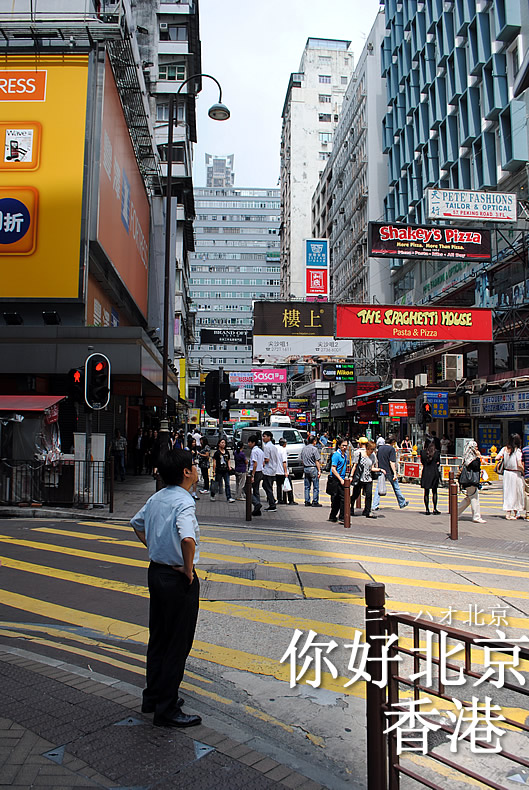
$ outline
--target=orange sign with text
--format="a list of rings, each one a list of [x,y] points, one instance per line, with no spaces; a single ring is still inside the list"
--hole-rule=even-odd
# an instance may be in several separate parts
[[[43,102],[46,98],[47,71],[27,70],[14,70],[0,70],[0,101],[15,102]]]

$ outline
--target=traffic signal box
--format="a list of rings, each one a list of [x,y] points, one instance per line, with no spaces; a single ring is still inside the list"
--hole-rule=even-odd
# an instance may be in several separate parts
[[[432,421],[432,406],[429,402],[424,402],[421,406],[421,421],[424,426]]]
[[[84,398],[88,407],[95,410],[99,410],[105,408],[109,401],[110,397],[110,360],[103,354],[95,353],[88,357],[85,364],[85,385]]]
[[[232,396],[239,388],[235,385],[230,385],[228,372],[223,374],[223,380],[219,383],[219,371],[212,371],[207,374],[205,381],[205,408],[208,415],[214,418],[219,418],[219,406],[222,405],[223,420],[228,420],[230,407],[238,405]]]

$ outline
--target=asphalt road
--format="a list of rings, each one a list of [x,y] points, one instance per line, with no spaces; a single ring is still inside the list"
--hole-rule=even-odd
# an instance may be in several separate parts
[[[252,731],[256,744],[268,755],[296,767],[311,765],[310,774],[327,788],[365,787],[365,685],[362,680],[346,687],[353,671],[348,667],[355,630],[364,633],[364,585],[371,580],[385,583],[388,609],[435,621],[452,620],[452,626],[491,637],[499,626],[511,639],[527,634],[529,619],[529,559],[488,554],[456,548],[410,546],[368,537],[348,537],[298,528],[306,508],[297,507],[295,529],[274,524],[222,526],[211,524],[201,526],[201,614],[183,690],[195,709],[223,723],[232,733]],[[126,523],[12,519],[0,522],[1,603],[0,643],[61,660],[142,686],[147,627],[146,552]],[[309,631],[315,631],[322,650],[321,684],[314,680],[315,661],[291,688],[291,672],[298,674],[305,658],[296,655],[296,671],[284,657],[297,628],[302,632],[297,649],[304,647]],[[497,755],[477,756],[460,747],[457,757],[508,787],[512,764]],[[405,756],[408,764],[445,788],[467,786],[445,767],[411,751]],[[511,721],[526,721],[527,707],[520,695],[498,690],[497,697]],[[510,747],[529,760],[529,745],[525,736],[509,732]],[[454,705],[436,700],[438,712],[445,715]],[[437,740],[436,749],[447,755],[447,744]],[[478,653],[475,661],[483,666],[483,653]],[[458,688],[453,696],[464,697]]]

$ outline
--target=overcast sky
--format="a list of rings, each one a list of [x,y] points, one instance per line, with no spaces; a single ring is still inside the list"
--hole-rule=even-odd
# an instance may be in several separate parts
[[[282,110],[290,74],[298,70],[307,37],[333,38],[350,40],[355,65],[379,10],[379,0],[269,0],[263,3],[252,0],[199,0],[200,34],[202,45],[202,70],[218,79],[223,89],[223,100],[232,113],[227,122],[217,122],[208,118],[207,110],[218,98],[218,90],[211,80],[205,79],[197,104],[198,142],[195,148],[194,185],[205,186],[204,154],[235,154],[235,185],[241,187],[276,187],[279,179],[279,158]]]

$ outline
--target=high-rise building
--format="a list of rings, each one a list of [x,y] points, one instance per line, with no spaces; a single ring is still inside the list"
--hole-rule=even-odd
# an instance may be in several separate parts
[[[0,11],[2,69],[15,73],[27,88],[34,84],[22,106],[18,96],[2,96],[3,117],[14,122],[3,143],[11,152],[2,165],[2,197],[20,209],[20,221],[9,239],[4,236],[0,252],[3,274],[0,286],[0,353],[2,360],[0,391],[7,395],[57,398],[63,445],[68,451],[74,442],[73,432],[85,429],[84,407],[65,397],[69,388],[68,371],[83,366],[89,349],[106,354],[111,362],[112,388],[110,406],[98,413],[95,425],[110,438],[115,427],[131,439],[140,425],[159,425],[163,370],[168,368],[169,410],[179,408],[179,380],[173,361],[173,320],[168,333],[168,361],[162,357],[166,188],[164,166],[167,150],[168,95],[189,75],[200,71],[198,17],[196,1],[169,4],[123,0],[102,4],[93,0],[72,0],[67,5],[47,0],[39,2],[38,12],[22,0],[14,0],[9,11]],[[194,138],[194,101],[200,82],[195,80],[179,100],[179,125],[175,127],[170,297],[173,306],[175,289],[184,306],[175,312],[188,327],[187,254],[193,243],[192,222],[191,142]],[[186,347],[180,331],[176,332],[176,356]],[[35,83],[25,82],[29,70]]]
[[[194,315],[191,310],[188,290],[189,274],[189,255],[193,248],[193,219],[194,215],[192,174],[193,160],[193,144],[197,139],[195,100],[202,86],[200,76],[182,86],[185,80],[201,72],[198,6],[198,0],[170,3],[159,0],[137,0],[133,11],[139,28],[149,32],[139,36],[143,70],[146,79],[158,153],[161,161],[162,179],[162,194],[165,199],[165,186],[167,175],[167,151],[169,108],[169,96],[182,88],[177,98],[174,111],[176,122],[173,126],[172,187],[172,228],[173,238],[171,246],[174,263],[171,267],[171,290],[175,295],[171,299],[171,313],[174,305],[174,357],[184,359],[194,336]],[[162,266],[156,289],[151,289],[150,296],[158,305],[163,298],[164,275]],[[165,207],[158,217],[162,223]],[[163,227],[160,236],[163,240],[166,231]],[[182,381],[181,393],[185,391],[185,385]],[[184,365],[179,369],[184,376]]]
[[[198,387],[199,368],[205,371],[223,367],[227,371],[251,371],[252,358],[253,300],[279,299],[279,247],[280,195],[278,189],[221,188],[195,188],[196,219],[195,224],[195,251],[191,258],[190,292],[196,314],[196,344],[191,354],[195,377],[189,382]]]
[[[385,205],[385,220],[392,222],[462,225],[466,230],[491,228],[492,261],[480,264],[470,256],[457,261],[394,259],[392,265],[392,288],[395,302],[411,305],[433,304],[492,308],[495,343],[426,344],[422,342],[393,342],[395,370],[404,381],[438,384],[450,378],[465,379],[477,393],[469,403],[458,389],[459,398],[443,424],[435,426],[439,432],[478,438],[481,419],[493,426],[490,444],[502,445],[508,433],[524,431],[516,404],[508,421],[505,417],[501,389],[496,403],[483,391],[516,384],[521,398],[528,398],[524,384],[529,373],[529,324],[525,316],[529,293],[524,283],[527,278],[527,236],[525,219],[514,223],[495,223],[464,218],[441,219],[428,212],[427,189],[445,190],[456,215],[461,207],[453,190],[464,190],[468,196],[477,193],[513,193],[517,199],[519,215],[527,215],[529,139],[527,121],[529,106],[528,90],[515,98],[513,88],[529,42],[529,7],[526,0],[490,2],[483,0],[458,0],[448,3],[435,0],[385,0],[386,32],[382,48],[382,73],[386,78],[388,108],[382,122],[385,152],[388,158],[389,187]]]
[[[298,71],[291,74],[282,113],[281,164],[281,292],[282,298],[305,297],[304,240],[311,237],[311,197],[332,150],[334,131],[337,125],[344,95],[353,70],[353,56],[349,49],[351,41],[330,39],[308,38]]]
[[[205,153],[206,175],[206,187],[229,187],[234,185],[234,155],[220,156],[222,155],[213,155]]]
[[[388,259],[367,258],[367,233],[369,220],[378,220],[383,213],[387,186],[387,165],[380,153],[382,146],[382,134],[380,120],[387,108],[385,80],[380,78],[380,48],[385,32],[384,12],[380,11],[369,34],[344,97],[338,124],[334,133],[333,147],[312,199],[312,237],[329,239],[331,266],[331,298],[336,301],[371,302],[376,298],[380,303],[390,299],[390,276]]]

